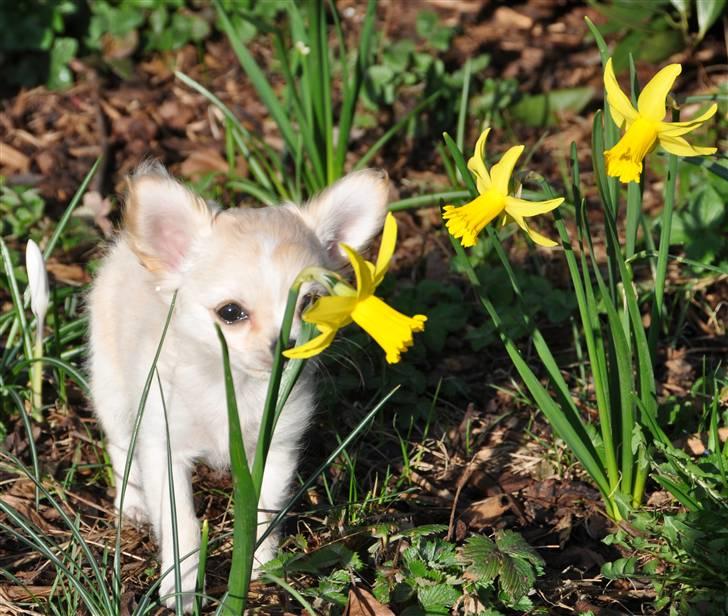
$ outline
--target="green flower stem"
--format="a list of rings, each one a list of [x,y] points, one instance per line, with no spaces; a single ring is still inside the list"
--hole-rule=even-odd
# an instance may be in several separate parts
[[[220,608],[222,614],[233,616],[241,616],[246,608],[248,589],[252,573],[257,525],[257,510],[259,490],[256,490],[249,467],[242,434],[227,344],[219,325],[215,324],[222,351],[229,432],[230,463],[233,482],[233,507],[234,511],[233,546],[227,593]]]
[[[673,210],[674,206],[677,169],[677,156],[670,154],[668,158],[668,172],[664,196],[664,206],[662,214],[655,286],[648,339],[651,356],[655,362],[657,342],[664,315],[664,296],[671,231]]]
[[[556,228],[559,232],[576,297],[589,357],[592,369],[592,375],[604,451],[603,461],[606,467],[610,486],[610,492],[617,489],[619,482],[619,475],[612,428],[611,409],[608,395],[606,361],[603,340],[600,333],[600,326],[596,308],[597,304],[589,272],[583,244],[580,247],[581,276],[574,251],[565,225],[560,213],[555,211]],[[587,230],[581,225],[582,234]],[[579,216],[580,224],[582,224],[583,216]]]
[[[39,320],[36,325],[36,330],[35,343],[33,351],[33,362],[31,368],[31,388],[32,410],[32,416],[34,420],[40,422],[42,419],[42,388],[43,384],[42,380],[43,374],[43,323]]]
[[[642,187],[640,183],[630,182],[627,187],[627,207],[626,230],[625,259],[628,259],[634,256],[641,211],[642,211]]]
[[[510,357],[538,407],[544,414],[556,433],[569,445],[595,482],[602,495],[608,515],[615,520],[623,519],[618,503],[619,495],[617,491],[618,479],[616,457],[613,451],[610,460],[606,465],[610,471],[608,479],[605,473],[605,461],[590,439],[564,380],[546,342],[524,308],[519,286],[504,250],[495,231],[489,226],[487,231],[508,274],[517,297],[522,316],[531,333],[535,348],[559,395],[559,404],[555,401],[526,363],[514,343],[503,329],[500,318],[482,286],[460,242],[450,236],[451,242],[462,266],[482,305],[491,318]],[[475,184],[467,169],[461,152],[448,133],[443,133],[444,140],[473,197],[478,193]],[[578,275],[574,282],[579,284]],[[560,233],[565,233],[565,229],[560,229]]]
[[[442,200],[448,202],[469,197],[471,193],[466,190],[451,190],[410,197],[393,202],[388,205],[388,210],[394,212],[423,207],[431,207],[436,205]]]
[[[257,495],[259,498],[265,464],[272,439],[276,416],[276,409],[278,405],[278,397],[283,372],[284,360],[282,353],[288,344],[300,286],[295,284],[290,290],[281,328],[274,353],[273,362],[263,414],[261,420],[261,425],[251,472]]]
[[[450,240],[457,255],[464,266],[465,272],[481,304],[492,320],[497,329],[508,354],[532,395],[536,404],[544,414],[559,436],[567,442],[594,480],[604,500],[607,515],[618,522],[622,517],[614,497],[615,492],[610,486],[593,451],[587,436],[579,431],[577,423],[573,424],[564,409],[558,406],[531,371],[513,342],[504,331],[502,322],[495,308],[482,287],[475,271],[468,259],[464,249],[458,241],[450,235]]]
[[[305,280],[326,278],[326,270],[312,269],[304,272],[297,278],[289,292],[283,321],[273,357],[273,363],[254,458],[251,466],[247,458],[240,423],[228,348],[222,330],[216,325],[222,351],[230,441],[230,453],[233,484],[234,521],[232,562],[228,582],[228,590],[221,609],[223,614],[239,615],[244,612],[247,602],[248,587],[251,580],[257,534],[257,514],[266,461],[278,417],[302,370],[305,360],[291,360],[286,365],[282,353],[289,341],[300,287]],[[311,328],[303,327],[299,342],[311,335]]]
[[[649,462],[644,445],[641,444],[637,453],[637,466],[632,498],[632,508],[639,508],[642,504],[646,483],[650,467]]]
[[[193,612],[195,616],[199,616],[201,614],[203,599],[205,575],[207,564],[209,537],[209,523],[207,519],[204,519],[201,526],[201,538],[199,556],[197,575],[196,590],[197,595],[195,601],[194,611]]]

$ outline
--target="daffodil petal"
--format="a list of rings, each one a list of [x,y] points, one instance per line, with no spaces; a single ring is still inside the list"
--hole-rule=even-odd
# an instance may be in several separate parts
[[[520,145],[511,147],[502,157],[500,161],[491,168],[491,175],[493,188],[505,196],[508,192],[508,184],[516,162],[526,146]]]
[[[318,336],[299,346],[283,351],[283,356],[289,359],[306,359],[319,354],[330,346],[336,334],[337,329],[326,329]]]
[[[410,317],[399,312],[374,295],[358,302],[352,318],[363,329],[382,347],[386,354],[387,363],[398,363],[401,354],[413,345],[413,332],[423,332],[427,318],[423,315],[417,315]]]
[[[355,296],[323,296],[316,300],[314,304],[304,312],[302,317],[305,322],[314,324],[320,329],[325,328],[340,328],[350,322],[350,316],[355,306],[357,299]]]
[[[550,248],[558,246],[558,242],[550,239],[534,230],[529,227],[527,232],[529,237],[531,238],[533,242],[540,246]]]
[[[680,122],[660,122],[658,129],[660,136],[676,137],[687,133],[693,131],[713,116],[717,110],[717,104],[714,103],[706,112],[692,120]]]
[[[469,160],[467,166],[470,171],[476,176],[476,182],[479,192],[485,192],[491,185],[491,178],[485,165],[485,144],[491,128],[485,128],[477,140],[473,156]]]
[[[558,243],[546,237],[530,228],[526,223],[522,216],[512,215],[513,219],[524,232],[538,245],[545,247],[553,247],[558,245]]]
[[[380,283],[389,266],[391,259],[394,254],[398,230],[396,220],[391,212],[386,215],[379,251],[373,275],[375,288]]]
[[[505,198],[506,212],[512,216],[530,217],[552,211],[563,203],[564,198],[558,198],[544,201],[532,202],[509,196]]]
[[[701,147],[693,146],[687,142],[684,138],[678,136],[674,137],[667,136],[660,134],[658,137],[660,145],[668,152],[679,156],[704,156],[714,154],[718,149],[714,147]]]
[[[346,244],[342,243],[340,245],[347,255],[353,267],[357,283],[357,297],[362,298],[372,294],[374,287],[372,275],[372,271],[363,257],[355,250]]]
[[[475,245],[478,235],[484,227],[502,213],[505,206],[504,197],[492,189],[465,205],[458,207],[448,205],[443,208],[443,218],[449,231],[453,237],[460,239],[463,246],[468,247]]]
[[[615,146],[604,152],[607,174],[612,177],[618,177],[622,183],[638,182],[643,169],[643,161],[646,155],[654,148],[658,134],[658,123],[640,116],[629,128]]]
[[[620,127],[624,125],[626,121],[630,122],[636,119],[638,115],[637,109],[635,110],[626,94],[621,89],[616,79],[612,64],[611,57],[607,62],[604,75],[604,83],[611,115],[615,123]]]
[[[681,72],[681,64],[670,64],[662,69],[649,81],[640,94],[638,100],[638,108],[640,115],[655,121],[663,121],[666,112],[665,101],[677,77]]]

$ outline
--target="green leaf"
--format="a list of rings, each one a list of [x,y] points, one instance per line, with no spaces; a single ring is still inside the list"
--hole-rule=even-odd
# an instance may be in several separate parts
[[[726,211],[723,199],[713,186],[708,184],[694,196],[686,206],[675,213],[672,224],[671,244],[686,244],[692,242],[700,242],[704,237],[705,232],[718,225],[725,215]]]
[[[496,545],[500,551],[510,556],[524,559],[539,567],[543,567],[545,563],[543,559],[527,541],[520,534],[510,530],[506,530],[496,538]]]
[[[404,537],[409,537],[413,538],[418,537],[422,537],[442,533],[448,530],[448,526],[444,524],[429,524],[427,525],[423,525],[402,531],[392,536],[392,539],[396,539]]]
[[[417,596],[419,602],[428,614],[449,614],[449,608],[458,600],[461,595],[460,590],[452,586],[444,584],[437,584],[435,585],[421,587],[417,589]]]
[[[544,94],[526,96],[510,109],[514,118],[530,126],[550,126],[556,124],[559,120],[559,114],[566,112],[571,112],[575,114],[581,112],[592,99],[594,95],[594,89],[590,87],[579,87],[574,88],[554,90]]]
[[[476,535],[468,538],[465,545],[462,550],[461,559],[466,563],[470,563],[466,570],[467,573],[477,580],[483,582],[488,582],[494,580],[499,571],[500,561],[500,554],[495,543],[488,538],[482,535]]]
[[[254,483],[244,446],[227,344],[221,328],[215,323],[216,330],[222,351],[227,412],[228,419],[230,459],[233,482],[233,501],[234,517],[232,561],[228,581],[228,595],[223,605],[226,613],[233,614],[240,614],[244,612],[247,600],[248,587],[251,576],[256,539],[257,521],[258,490]]]
[[[49,75],[47,84],[50,89],[60,90],[71,86],[73,82],[73,75],[67,64],[75,57],[78,46],[77,40],[70,38],[57,38],[54,42],[50,55]]]
[[[438,25],[438,15],[434,11],[426,10],[422,10],[417,15],[415,25],[417,34],[423,38],[429,38]]]
[[[516,558],[507,557],[502,561],[499,579],[499,585],[501,589],[511,600],[516,601],[529,592],[535,580],[535,575],[532,567],[526,561]]]
[[[724,12],[726,0],[696,0],[696,10],[699,29],[698,34],[698,39],[702,39],[711,27]]]
[[[297,560],[286,567],[286,571],[289,575],[295,572],[306,572],[319,575],[323,572],[333,567],[357,569],[362,564],[357,554],[341,543],[331,543]]]
[[[386,65],[372,65],[368,69],[367,74],[372,83],[376,87],[380,87],[392,81],[395,74],[393,69]]]
[[[406,559],[406,563],[409,573],[408,577],[423,579],[430,577],[430,572],[425,561],[411,555]]]
[[[639,59],[648,63],[659,64],[675,53],[683,49],[685,45],[682,34],[678,31],[670,28],[646,35],[639,47],[640,51],[638,55]],[[699,0],[698,4],[703,1]]]
[[[637,561],[636,557],[630,557],[628,558],[622,558],[612,562],[606,563],[602,566],[601,573],[609,579],[618,579],[631,576],[636,573],[636,569]]]
[[[415,43],[410,39],[403,39],[390,44],[382,53],[382,57],[387,67],[394,71],[400,72],[405,70],[409,64],[412,54],[416,51]]]

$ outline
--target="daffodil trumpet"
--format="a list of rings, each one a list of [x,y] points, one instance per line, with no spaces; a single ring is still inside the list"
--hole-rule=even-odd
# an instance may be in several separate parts
[[[556,242],[540,234],[528,226],[525,219],[551,211],[563,203],[564,199],[559,198],[536,202],[531,202],[510,194],[509,185],[515,164],[524,149],[524,145],[512,146],[502,157],[500,161],[488,170],[484,161],[485,143],[491,128],[486,128],[477,141],[474,154],[468,161],[468,169],[474,174],[479,195],[467,204],[461,206],[447,205],[443,207],[443,218],[451,235],[461,241],[462,246],[469,247],[475,245],[478,235],[490,222],[498,219],[502,226],[513,220],[536,244],[546,247],[557,246]]]
[[[621,89],[616,79],[611,57],[605,65],[604,82],[610,114],[617,126],[626,130],[616,145],[604,152],[608,175],[619,178],[622,183],[639,182],[643,168],[643,162],[647,154],[655,148],[658,144],[668,152],[680,156],[699,156],[710,155],[716,152],[716,147],[696,147],[688,143],[682,136],[698,128],[716,113],[717,104],[712,104],[706,112],[690,121],[672,122],[665,122],[667,96],[681,70],[681,64],[670,64],[659,71],[646,85],[639,96],[636,110],[629,98]]]
[[[356,280],[356,288],[340,279],[329,288],[330,295],[319,298],[303,315],[304,321],[315,325],[319,332],[318,336],[307,342],[284,352],[284,356],[293,359],[304,359],[319,354],[330,345],[339,329],[353,322],[366,331],[383,349],[388,363],[397,363],[402,355],[413,343],[413,333],[424,331],[425,315],[406,316],[375,296],[374,292],[383,279],[391,261],[396,243],[397,227],[393,216],[390,212],[386,218],[379,253],[375,264],[365,260],[357,251],[345,244],[340,244],[353,267]]]
[[[36,318],[35,341],[33,352],[33,361],[31,369],[31,394],[32,416],[39,422],[42,418],[42,412],[43,338],[44,322],[49,302],[49,286],[47,272],[44,259],[38,246],[33,240],[29,240],[26,246],[26,265],[31,303],[31,310]]]

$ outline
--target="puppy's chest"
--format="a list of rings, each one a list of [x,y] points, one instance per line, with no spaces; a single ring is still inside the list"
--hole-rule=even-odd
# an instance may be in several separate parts
[[[204,370],[194,366],[177,366],[170,384],[171,392],[170,401],[172,421],[170,428],[174,432],[173,440],[177,441],[177,446],[185,449],[190,458],[203,459],[213,467],[225,467],[229,460],[229,438],[227,401],[223,382],[215,378],[205,378]],[[255,447],[266,391],[266,383],[246,379],[236,382],[236,399],[241,427],[247,450]]]

